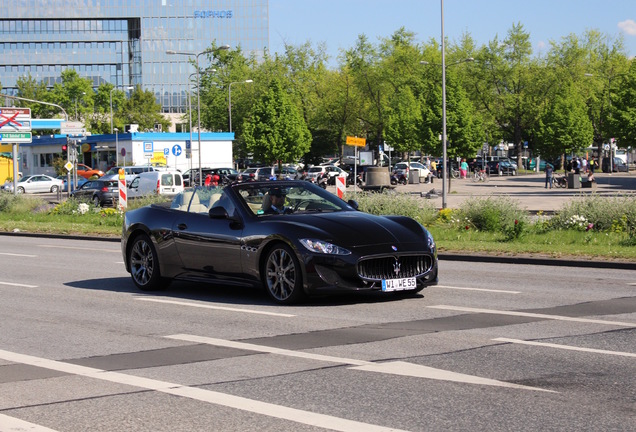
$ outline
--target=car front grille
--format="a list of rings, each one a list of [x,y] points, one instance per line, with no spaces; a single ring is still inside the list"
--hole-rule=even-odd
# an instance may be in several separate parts
[[[362,279],[371,280],[396,279],[416,277],[423,275],[430,271],[433,265],[433,258],[428,255],[404,255],[400,256],[392,256],[364,259],[358,263],[358,274]]]

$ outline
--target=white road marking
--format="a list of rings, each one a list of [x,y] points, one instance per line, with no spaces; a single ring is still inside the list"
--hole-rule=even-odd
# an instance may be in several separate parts
[[[554,393],[558,392],[550,390],[520,385],[481,377],[458,373],[400,361],[395,361],[391,362],[352,367],[351,369],[414,377],[436,380],[479,385],[483,385],[521,389]]]
[[[438,305],[431,306],[426,306],[429,308],[464,312],[479,313],[495,314],[513,316],[519,316],[544,319],[566,321],[586,323],[599,324],[623,327],[636,327],[636,323],[591,319],[554,315],[531,313],[511,311],[494,310],[486,309],[462,307],[458,306]]]
[[[42,426],[31,423],[11,417],[1,414],[0,415],[0,432],[58,432],[54,430],[43,426]]]
[[[136,300],[153,302],[169,304],[173,304],[183,306],[202,308],[206,309],[223,310],[227,311],[247,313],[252,314],[258,314],[271,316],[284,317],[295,317],[296,315],[263,311],[252,310],[248,309],[234,308],[195,303],[160,299],[155,298],[137,297]]]
[[[93,251],[93,252],[97,250],[101,252],[108,252],[121,253],[121,249],[110,249],[100,248],[96,249],[96,248],[75,247],[69,246],[47,245],[38,245],[39,247],[46,248],[56,248],[65,249],[80,250]]]
[[[554,392],[549,390],[515,384],[453,372],[405,362],[398,361],[379,363],[361,360],[315,354],[301,351],[295,351],[278,348],[227,340],[184,334],[168,335],[167,338],[226,347],[281,355],[335,363],[353,365],[351,369],[414,377],[482,385],[486,385],[539,391]]]
[[[496,338],[492,341],[508,342],[511,343],[553,348],[576,351],[593,353],[613,355],[620,356],[631,357],[636,358],[636,353],[621,352],[588,348],[584,348],[566,345],[549,343],[505,338]]]
[[[434,288],[452,289],[457,290],[478,291],[487,292],[500,293],[515,294],[519,294],[522,292],[518,291],[501,290],[487,289],[477,288],[463,287],[449,286],[439,285],[435,285]]]
[[[4,282],[0,282],[0,285],[15,286],[20,287],[33,288],[37,288],[37,286],[35,285],[29,285],[16,283]]]
[[[60,371],[75,375],[152,390],[249,412],[332,430],[346,432],[356,432],[363,431],[378,432],[401,431],[397,429],[301,410],[208,390],[152,379],[71,364],[7,351],[0,350],[0,358],[7,361]]]
[[[24,257],[35,258],[38,256],[36,255],[23,254],[9,253],[0,253],[0,255],[9,256],[20,257]]]
[[[372,364],[372,362],[360,360],[329,356],[300,351],[296,351],[279,348],[241,342],[207,337],[183,334],[164,336],[167,338],[211,345],[259,352],[264,353],[277,354],[292,357],[296,357],[314,360],[359,366]]]

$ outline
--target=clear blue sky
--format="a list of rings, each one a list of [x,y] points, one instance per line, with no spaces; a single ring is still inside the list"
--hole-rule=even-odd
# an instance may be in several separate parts
[[[502,41],[513,24],[520,22],[530,35],[533,51],[545,53],[549,48],[549,40],[559,41],[571,33],[581,37],[586,30],[594,29],[615,39],[622,35],[627,55],[633,58],[636,54],[636,0],[444,0],[444,34],[450,42],[458,42],[463,33],[469,33],[479,47],[497,36]],[[441,0],[269,0],[270,47],[273,52],[283,52],[284,44],[299,45],[309,41],[313,44],[324,42],[331,57],[330,64],[334,67],[339,49],[347,49],[354,46],[359,34],[365,33],[370,41],[376,43],[380,37],[387,37],[402,26],[415,33],[418,42],[426,42],[433,37],[439,41],[441,34]]]

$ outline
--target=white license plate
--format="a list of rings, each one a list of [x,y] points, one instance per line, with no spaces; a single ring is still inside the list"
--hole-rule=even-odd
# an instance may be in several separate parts
[[[404,278],[402,279],[396,279],[382,280],[382,291],[386,292],[395,291],[415,289],[416,287],[416,278]]]

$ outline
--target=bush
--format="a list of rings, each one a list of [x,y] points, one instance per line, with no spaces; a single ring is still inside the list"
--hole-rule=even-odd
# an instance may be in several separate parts
[[[606,197],[595,194],[569,201],[551,220],[548,225],[553,229],[569,229],[586,230],[593,229],[599,231],[610,231],[620,233],[627,233],[631,238],[636,230],[636,198],[629,196],[620,196]]]
[[[358,192],[354,194],[346,193],[345,200],[352,199],[356,200],[361,211],[377,215],[402,215],[412,218],[425,226],[429,226],[437,220],[438,216],[438,211],[430,202],[421,200],[413,197],[409,194],[395,193]]]
[[[517,202],[505,197],[490,197],[486,198],[471,198],[462,203],[457,213],[457,220],[462,227],[469,226],[480,231],[493,232],[504,232],[512,227],[514,234],[514,238],[518,238],[527,222],[527,215],[526,211],[520,208]]]

